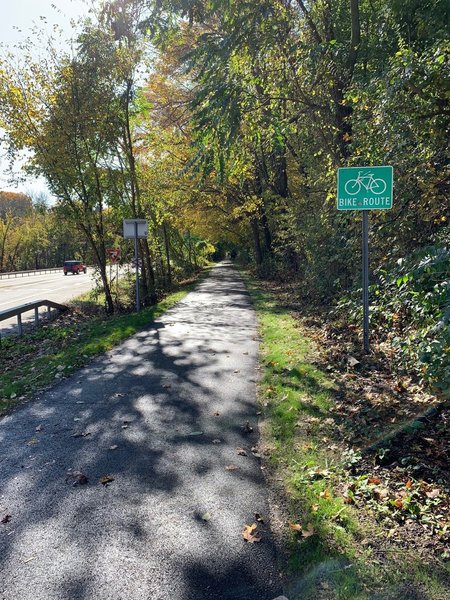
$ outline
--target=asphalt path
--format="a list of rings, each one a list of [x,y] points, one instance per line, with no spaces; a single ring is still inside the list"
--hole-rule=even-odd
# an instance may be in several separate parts
[[[230,264],[222,263],[190,294],[148,328],[4,418],[0,422],[0,522],[0,562],[0,599],[5,600],[223,600],[271,600],[281,593],[274,547],[269,527],[267,491],[259,458],[251,452],[258,440],[256,396],[257,362],[257,337],[254,311],[240,276]],[[245,542],[242,536],[243,527],[257,522],[259,543]],[[100,483],[103,476],[114,478],[108,483]],[[89,481],[83,485],[81,472]],[[265,522],[256,521],[255,513]]]
[[[93,288],[95,284],[91,269],[85,274],[64,276],[62,267],[61,271],[31,276],[0,279],[0,311],[30,302],[43,299],[50,300],[63,304]],[[14,317],[0,322],[0,333],[6,333],[14,330],[18,319]],[[32,312],[23,313],[23,321],[34,321],[34,308]],[[42,307],[40,314],[46,313],[46,308]]]

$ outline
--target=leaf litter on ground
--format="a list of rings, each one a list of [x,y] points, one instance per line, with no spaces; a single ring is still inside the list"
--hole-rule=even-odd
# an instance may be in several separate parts
[[[362,353],[359,328],[331,317],[328,310],[309,313],[303,309],[292,309],[292,287],[286,284],[264,283],[265,288],[277,297],[280,306],[286,306],[305,336],[316,343],[317,350],[307,360],[333,381],[332,404],[326,419],[303,415],[298,424],[298,435],[308,435],[312,427],[323,439],[323,449],[330,454],[332,466],[326,469],[312,469],[307,473],[312,480],[331,479],[330,490],[360,512],[362,523],[373,514],[380,529],[380,539],[390,539],[404,549],[420,550],[421,556],[449,558],[450,528],[450,407],[407,372],[392,369],[394,357],[389,349],[374,337],[370,356]],[[387,444],[375,446],[372,452],[366,450],[385,438]],[[270,398],[275,391],[270,384],[265,393]],[[426,418],[421,418],[425,411],[433,407],[440,407],[433,413],[428,410]],[[314,504],[310,510],[317,513],[319,505]],[[388,436],[397,431],[391,444]]]

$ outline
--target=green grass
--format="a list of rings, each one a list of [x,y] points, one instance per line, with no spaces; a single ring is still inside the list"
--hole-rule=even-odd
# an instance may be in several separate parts
[[[66,376],[88,363],[91,358],[111,349],[135,333],[147,326],[179,301],[195,286],[197,282],[191,282],[166,297],[156,305],[142,310],[138,313],[131,313],[108,317],[95,315],[86,319],[80,319],[75,316],[71,323],[57,321],[49,325],[34,330],[20,338],[14,336],[2,340],[0,347],[0,414],[40,389],[55,381],[60,376]],[[86,305],[87,297],[73,301],[75,305]]]
[[[306,538],[286,525],[286,535],[289,559],[286,595],[306,600],[329,599],[350,600],[376,598],[384,599],[406,597],[416,593],[423,599],[443,599],[447,593],[444,574],[423,565],[418,557],[394,548],[380,560],[370,543],[374,538],[385,542],[386,533],[370,513],[362,517],[355,508],[345,503],[343,490],[348,473],[343,458],[344,447],[337,442],[338,436],[334,436],[338,423],[333,412],[335,385],[328,375],[313,363],[317,352],[312,341],[303,334],[298,322],[289,313],[278,306],[274,298],[260,287],[256,281],[244,275],[258,316],[261,340],[260,355],[263,369],[259,390],[259,396],[264,416],[262,442],[268,456],[268,469],[274,479],[282,482],[287,501],[289,521],[306,529],[312,526],[314,534]],[[402,592],[406,581],[410,587]]]

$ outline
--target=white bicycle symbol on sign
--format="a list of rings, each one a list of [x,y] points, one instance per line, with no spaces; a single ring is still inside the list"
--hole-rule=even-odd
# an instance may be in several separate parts
[[[373,193],[378,195],[383,193],[386,189],[386,183],[383,179],[379,178],[374,178],[373,173],[360,174],[363,172],[359,171],[356,179],[352,179],[348,180],[345,184],[345,190],[348,195],[354,195],[358,194],[361,190],[363,188]]]

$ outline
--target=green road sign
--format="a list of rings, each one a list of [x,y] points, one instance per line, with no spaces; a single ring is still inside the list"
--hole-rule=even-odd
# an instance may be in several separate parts
[[[374,167],[364,167],[338,168],[337,210],[370,210],[391,209],[393,204],[393,166],[376,166]]]

